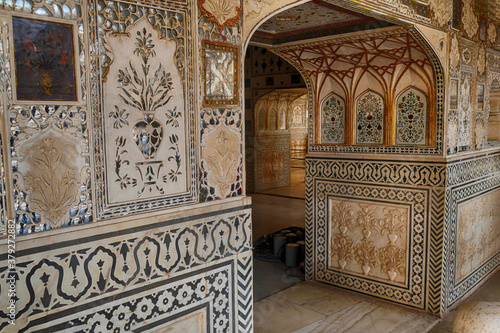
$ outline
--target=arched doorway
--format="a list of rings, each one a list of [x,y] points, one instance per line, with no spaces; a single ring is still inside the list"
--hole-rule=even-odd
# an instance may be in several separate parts
[[[429,171],[423,178],[420,170],[426,166],[408,163],[401,155],[414,156],[415,160],[427,161],[427,156],[440,157],[443,153],[443,112],[444,108],[443,71],[435,52],[416,27],[390,19],[383,21],[330,4],[314,1],[276,14],[274,22],[261,24],[267,31],[257,29],[253,38],[294,65],[305,79],[309,93],[308,97],[311,114],[309,120],[308,149],[309,153],[306,159],[306,278],[339,286],[378,297],[383,292],[383,298],[431,312],[440,311],[432,305],[439,296],[433,285],[429,290],[423,281],[429,279],[436,281],[436,276],[425,276],[427,267],[424,259],[440,255],[428,247],[431,240],[425,236],[439,225],[438,217],[430,215],[431,203],[441,192],[420,193],[422,185],[429,190],[443,184]],[[303,18],[315,8],[322,7],[318,21],[336,11],[336,19],[344,22],[336,26],[324,26],[320,29]],[[299,23],[305,21],[301,29],[295,30]]]

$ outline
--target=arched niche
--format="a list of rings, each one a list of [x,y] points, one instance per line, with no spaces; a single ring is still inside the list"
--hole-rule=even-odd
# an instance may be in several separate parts
[[[385,111],[384,97],[374,91],[369,89],[359,96],[356,101],[355,124],[355,140],[356,144],[384,144],[384,125]]]
[[[425,145],[427,142],[427,119],[428,107],[427,96],[420,90],[414,87],[410,87],[400,93],[396,100],[395,106],[396,110],[396,128],[395,143],[398,145]]]
[[[345,143],[345,102],[343,98],[334,93],[332,93],[325,98],[324,98],[320,105],[321,115],[320,125],[321,127],[321,143],[330,144],[341,144]]]

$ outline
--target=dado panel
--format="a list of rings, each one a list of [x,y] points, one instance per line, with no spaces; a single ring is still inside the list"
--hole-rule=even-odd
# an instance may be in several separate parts
[[[8,324],[8,297],[1,297],[0,326],[2,330],[29,331],[40,329],[102,332],[107,331],[141,331],[164,325],[186,314],[203,309],[204,326],[219,331],[244,331],[251,327],[252,288],[251,265],[251,224],[249,203],[238,200],[232,203],[221,204],[190,210],[193,216],[181,218],[179,213],[153,216],[147,219],[119,222],[86,229],[85,233],[75,230],[65,232],[65,242],[53,243],[57,235],[40,237],[35,245],[24,244],[30,240],[18,242],[23,249],[17,253],[16,289],[17,295],[15,327]],[[3,244],[0,269],[1,290],[9,290],[9,278],[13,274],[8,268],[6,245]]]
[[[427,162],[403,162],[393,161],[309,158],[307,164],[308,177],[306,181],[306,220],[307,236],[310,241],[307,251],[312,255],[307,261],[307,277],[437,314],[441,311],[441,288],[445,165],[441,163]]]

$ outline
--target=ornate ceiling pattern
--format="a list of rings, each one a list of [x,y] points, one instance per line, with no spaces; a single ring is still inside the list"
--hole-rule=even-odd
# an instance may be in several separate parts
[[[391,91],[399,82],[404,73],[409,71],[414,73],[429,85],[433,82],[432,75],[432,65],[427,55],[420,45],[405,28],[399,28],[373,33],[340,38],[332,38],[328,40],[275,48],[272,50],[292,60],[303,68],[312,81],[319,96],[328,78],[332,79],[343,88],[344,96],[348,96],[350,91],[354,91],[360,80],[368,73],[379,82],[385,92]],[[426,90],[432,87],[428,86]]]

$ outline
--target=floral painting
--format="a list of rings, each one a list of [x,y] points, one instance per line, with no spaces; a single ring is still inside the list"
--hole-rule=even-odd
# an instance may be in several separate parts
[[[14,51],[16,74],[16,96],[18,101],[77,101],[74,58],[73,25],[41,21],[17,17],[13,17],[13,26]]]
[[[208,105],[238,104],[238,86],[237,88],[238,78],[237,74],[238,72],[238,53],[237,48],[226,44],[218,43],[212,43],[204,42],[205,85],[205,97],[204,102]]]

